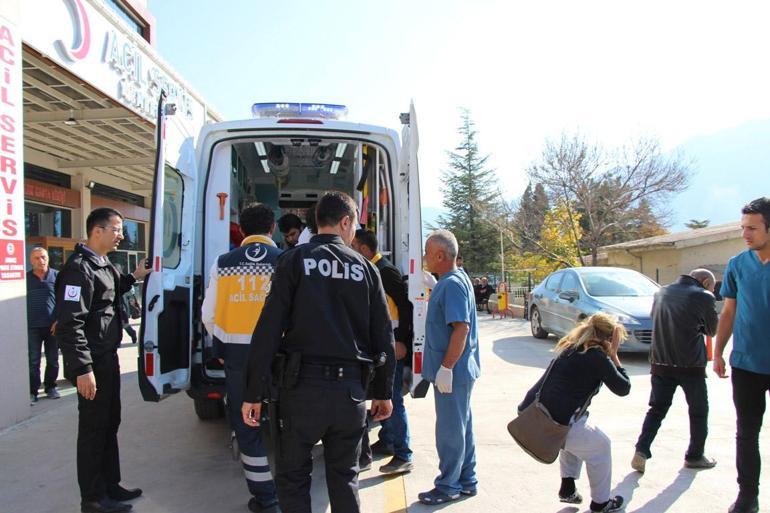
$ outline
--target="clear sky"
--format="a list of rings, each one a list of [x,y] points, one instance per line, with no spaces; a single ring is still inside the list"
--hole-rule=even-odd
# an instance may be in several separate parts
[[[458,144],[459,107],[467,107],[476,123],[481,152],[488,154],[509,200],[519,195],[527,183],[525,168],[539,154],[545,138],[578,129],[592,139],[608,145],[621,144],[641,135],[658,137],[667,150],[687,140],[770,116],[770,69],[768,65],[770,2],[648,1],[584,1],[328,0],[149,0],[150,10],[157,19],[157,47],[162,56],[226,119],[248,118],[253,101],[298,101],[343,103],[349,107],[350,120],[400,129],[398,117],[414,99],[419,122],[423,206],[440,207],[439,172],[447,166],[446,152]]]

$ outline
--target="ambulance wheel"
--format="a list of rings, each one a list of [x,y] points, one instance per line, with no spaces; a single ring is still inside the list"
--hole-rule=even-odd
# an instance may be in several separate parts
[[[210,420],[222,418],[224,415],[224,408],[222,403],[219,399],[201,398],[194,398],[194,404],[196,415],[202,420]]]

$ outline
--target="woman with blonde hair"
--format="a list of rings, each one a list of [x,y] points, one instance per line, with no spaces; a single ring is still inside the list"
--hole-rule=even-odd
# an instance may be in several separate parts
[[[626,330],[615,318],[603,313],[597,313],[586,319],[559,341],[555,349],[557,355],[546,372],[527,394],[524,400],[518,407],[520,412],[534,401],[539,389],[539,400],[548,410],[555,421],[570,427],[564,446],[560,452],[559,459],[562,482],[558,495],[561,502],[576,504],[582,502],[582,497],[576,490],[575,481],[579,476],[583,462],[585,462],[591,490],[590,511],[598,513],[620,511],[624,506],[623,496],[611,496],[611,444],[608,436],[592,423],[588,424],[588,405],[603,383],[616,395],[625,396],[630,392],[630,381],[618,358],[618,347],[627,336]]]

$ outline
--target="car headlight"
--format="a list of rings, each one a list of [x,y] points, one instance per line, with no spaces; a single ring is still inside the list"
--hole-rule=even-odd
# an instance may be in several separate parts
[[[639,321],[634,318],[624,314],[615,314],[616,317],[619,322],[625,325],[640,325]]]

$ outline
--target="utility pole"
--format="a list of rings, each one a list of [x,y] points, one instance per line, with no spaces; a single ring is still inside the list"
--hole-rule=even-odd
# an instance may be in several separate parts
[[[503,237],[503,233],[501,229],[500,234],[500,247],[501,269],[501,281],[505,282],[504,254]]]

